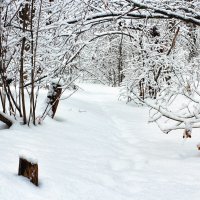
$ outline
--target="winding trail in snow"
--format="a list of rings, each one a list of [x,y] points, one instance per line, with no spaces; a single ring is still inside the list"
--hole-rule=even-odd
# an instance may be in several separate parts
[[[99,85],[81,84],[82,89],[66,101],[61,101],[55,119],[47,119],[41,127],[23,128],[19,126],[12,127],[11,130],[2,130],[0,140],[0,159],[2,163],[0,166],[0,199],[5,200],[20,200],[27,199],[42,200],[46,199],[51,200],[108,200],[112,199],[117,200],[195,200],[199,199],[200,193],[200,156],[194,147],[198,138],[200,137],[196,136],[189,142],[182,141],[181,134],[166,135],[160,132],[154,124],[148,124],[148,109],[144,107],[140,108],[132,105],[128,105],[121,101],[118,101],[118,95],[119,89]],[[18,153],[22,150],[26,150],[32,153],[39,161],[39,166],[40,188],[35,188],[23,178],[16,176],[18,157]],[[44,98],[46,94],[44,91]]]

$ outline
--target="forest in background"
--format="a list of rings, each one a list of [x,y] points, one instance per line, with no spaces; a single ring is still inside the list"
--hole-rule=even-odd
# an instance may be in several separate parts
[[[0,120],[11,126],[13,119],[27,125],[41,123],[47,115],[54,117],[60,98],[65,90],[71,90],[74,94],[78,89],[74,81],[83,81],[108,85],[122,88],[120,98],[126,99],[127,103],[132,101],[138,104],[144,104],[150,107],[150,121],[157,123],[160,129],[167,133],[173,130],[183,129],[183,137],[190,139],[192,128],[200,128],[200,81],[199,76],[200,58],[199,54],[200,48],[200,2],[196,0],[179,0],[175,1],[169,0],[157,1],[146,0],[142,1],[130,0],[64,0],[0,0],[0,99],[1,107]],[[40,116],[37,112],[37,103],[41,88],[48,88],[49,92],[46,101],[46,107]]]

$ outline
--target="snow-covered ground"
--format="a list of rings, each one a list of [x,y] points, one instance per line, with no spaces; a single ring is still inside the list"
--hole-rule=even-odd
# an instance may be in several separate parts
[[[111,88],[104,86],[96,85],[82,84],[81,89],[69,99],[61,101],[55,120],[47,119],[42,126],[28,128],[16,125],[9,130],[8,129],[0,130],[0,200],[196,200],[200,198],[200,152],[197,151],[196,144],[200,141],[200,137],[197,130],[192,139],[186,141],[182,139],[182,134],[178,133],[173,133],[169,135],[162,134],[154,124],[148,124],[148,109],[125,104],[124,102],[118,101],[118,88]],[[18,159],[20,151],[27,151],[35,157],[39,163],[39,187],[35,187],[27,179],[17,176],[18,164]]]

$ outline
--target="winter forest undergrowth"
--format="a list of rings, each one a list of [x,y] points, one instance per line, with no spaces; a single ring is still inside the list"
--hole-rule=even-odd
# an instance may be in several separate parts
[[[199,197],[200,178],[198,174],[200,154],[200,43],[200,4],[199,0],[54,0],[0,0],[0,161],[0,199],[6,200],[41,199],[75,199],[114,199],[126,200],[130,199],[147,200],[189,199],[195,200]]]

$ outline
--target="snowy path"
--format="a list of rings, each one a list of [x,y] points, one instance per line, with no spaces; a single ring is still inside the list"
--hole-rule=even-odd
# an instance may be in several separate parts
[[[27,128],[15,127],[11,130],[0,130],[0,200],[22,200],[26,199],[31,200],[112,200],[189,200],[195,200],[199,199],[200,193],[200,155],[195,148],[195,145],[200,139],[198,135],[188,142],[183,141],[180,134],[163,135],[154,124],[147,124],[148,112],[146,108],[140,108],[129,105],[117,100],[118,89],[100,86],[86,85],[82,85],[84,90],[77,93],[70,99],[62,102],[59,108],[57,116],[54,120],[48,119],[43,126],[39,127]],[[40,187],[37,188],[30,184],[27,180],[17,176],[18,154],[22,150],[26,150],[32,152],[39,161],[39,167]]]

